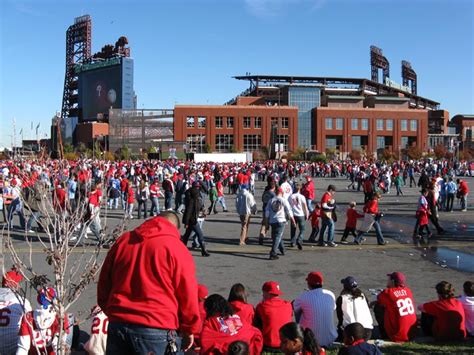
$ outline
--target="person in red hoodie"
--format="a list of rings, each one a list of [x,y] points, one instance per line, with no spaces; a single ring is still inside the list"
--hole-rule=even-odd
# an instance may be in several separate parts
[[[241,319],[243,323],[247,323],[252,325],[254,319],[255,311],[253,306],[247,302],[247,293],[244,285],[237,283],[232,286],[229,294],[228,301],[231,305],[234,311],[234,313],[238,315]]]
[[[206,311],[206,317],[200,337],[201,341],[201,346],[200,355],[210,355],[227,354],[228,349],[230,344],[236,341],[243,341],[249,344],[249,355],[257,355],[261,354],[263,345],[262,335],[260,330],[247,323],[243,323],[238,315],[234,314],[232,307],[221,295],[213,294],[207,298],[204,304]]]
[[[346,221],[346,225],[340,243],[343,244],[347,244],[347,238],[350,232],[353,236],[355,238],[357,237],[356,233],[357,219],[359,218],[363,218],[365,214],[362,214],[358,213],[356,209],[355,210],[356,204],[355,200],[349,203],[349,208],[346,213],[347,218]]]
[[[274,281],[269,281],[264,283],[262,288],[263,294],[263,300],[257,305],[254,324],[261,330],[263,335],[264,351],[269,352],[279,352],[280,348],[280,338],[279,329],[284,325],[292,321],[293,317],[293,309],[291,303],[279,297],[283,294],[280,289],[280,285]]]
[[[186,352],[192,346],[195,334],[199,333],[201,326],[198,301],[198,288],[193,257],[180,240],[179,227],[179,217],[173,212],[169,211],[147,220],[135,230],[124,233],[108,252],[101,271],[97,289],[97,298],[98,304],[109,318],[107,353],[114,354],[150,353],[163,354],[167,348],[177,351],[181,340],[177,333],[182,337],[182,347]]]

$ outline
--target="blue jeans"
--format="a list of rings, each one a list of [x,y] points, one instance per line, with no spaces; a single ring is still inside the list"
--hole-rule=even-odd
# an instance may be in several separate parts
[[[165,191],[165,210],[171,209],[172,203],[173,193],[170,191]]]
[[[314,205],[313,200],[309,199],[306,199],[307,205],[309,212],[310,213],[312,213],[314,210]]]
[[[299,244],[303,243],[305,227],[305,223],[306,221],[304,216],[294,216],[295,221],[297,225],[298,226],[291,224],[291,228],[290,232],[291,238],[291,244],[294,245],[295,243]],[[299,231],[299,232],[297,236],[296,237],[296,232],[297,226]]]
[[[270,253],[271,257],[277,255],[278,251],[279,250],[283,255],[285,251],[283,243],[282,238],[284,231],[285,223],[283,222],[277,223],[272,223],[271,226],[271,235],[273,243],[272,245],[272,249]]]
[[[119,199],[118,197],[116,198],[109,198],[108,205],[109,209],[118,209],[118,205]]]
[[[376,236],[378,244],[383,244],[384,242],[384,240],[380,224],[380,222],[379,218],[375,218],[373,225],[374,230],[375,228]],[[358,242],[360,242],[364,234],[366,234],[366,232],[360,232],[355,240]]]
[[[219,198],[218,196],[217,203],[221,204],[221,205],[223,208],[225,212],[227,209],[224,196],[220,196]]]
[[[21,202],[20,198],[15,198],[8,207],[7,212],[8,210],[7,220],[9,228],[11,229],[13,228],[12,223],[13,217],[15,212],[18,213],[19,217],[20,224],[20,228],[23,229],[25,228],[25,218],[23,209],[23,205]]]
[[[330,243],[334,241],[334,231],[335,227],[334,222],[331,218],[323,218],[321,219],[322,223],[321,230],[319,236],[319,243],[323,243],[324,241],[324,235],[327,228],[328,234],[327,240],[329,244]]]
[[[159,206],[159,202],[158,197],[151,197],[151,201],[150,216],[158,215],[160,212]]]
[[[27,222],[26,230],[31,230],[33,222],[33,221],[37,221],[36,222],[39,227],[40,225],[39,221],[41,217],[41,212],[39,211],[32,211],[30,216]]]
[[[179,354],[180,352],[181,340],[173,330],[166,330],[154,328],[149,328],[141,325],[118,323],[109,323],[108,330],[107,345],[106,354],[121,355],[121,354],[126,355],[132,354],[143,355],[153,354],[160,355],[165,354],[168,343],[170,340],[175,339],[176,344]]]

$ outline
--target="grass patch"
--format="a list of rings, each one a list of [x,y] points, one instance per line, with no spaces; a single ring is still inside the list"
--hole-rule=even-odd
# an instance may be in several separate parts
[[[448,344],[444,343],[420,343],[410,342],[402,344],[388,345],[380,348],[383,354],[388,354],[407,355],[418,354],[441,355],[447,354],[466,355],[474,355],[474,338],[469,338],[467,341],[459,343],[452,343]],[[339,349],[332,349],[325,352],[329,355],[337,355]]]

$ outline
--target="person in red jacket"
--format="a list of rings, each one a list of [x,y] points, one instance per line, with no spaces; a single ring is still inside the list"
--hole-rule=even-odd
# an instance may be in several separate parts
[[[469,188],[468,185],[465,180],[457,179],[458,188],[458,192],[460,199],[461,206],[461,210],[464,212],[467,211],[467,197],[469,192]]]
[[[247,299],[247,295],[246,290],[244,285],[237,283],[232,286],[229,294],[228,301],[231,305],[235,314],[237,314],[241,319],[243,323],[253,324],[254,317],[255,313],[254,307],[250,304],[248,304]]]
[[[263,301],[257,304],[254,324],[262,331],[263,337],[264,351],[273,352],[278,352],[280,348],[280,340],[279,329],[284,325],[293,320],[293,311],[291,303],[279,297],[283,294],[280,289],[280,285],[274,281],[269,281],[264,283],[262,288],[263,294]]]
[[[394,342],[406,342],[416,333],[417,319],[415,311],[415,305],[411,291],[406,285],[406,279],[404,274],[400,272],[394,272],[388,275],[387,288],[382,291],[377,297],[377,301],[373,303],[375,317],[378,323],[380,332],[383,338],[387,338]]]
[[[424,334],[428,336],[433,336],[438,341],[459,341],[466,338],[465,317],[464,309],[462,303],[455,296],[455,290],[449,282],[443,281],[436,285],[438,300],[419,305],[419,309],[422,313],[421,320],[421,324]]]
[[[114,354],[150,353],[163,354],[168,346],[177,350],[180,342],[177,331],[183,339],[182,347],[186,352],[193,344],[193,334],[199,333],[201,326],[198,301],[196,273],[193,257],[180,240],[179,227],[179,217],[169,210],[159,216],[147,220],[135,230],[124,233],[108,252],[100,274],[97,290],[98,304],[109,318],[107,353]]]
[[[372,227],[374,227],[376,234],[377,241],[378,245],[385,245],[389,243],[384,240],[380,224],[380,220],[383,214],[379,212],[378,203],[381,196],[380,193],[375,193],[371,199],[365,205],[363,210],[365,214],[364,217],[364,224],[358,234],[354,241],[355,244],[359,245],[362,243],[363,235],[367,233]]]
[[[353,236],[355,238],[357,237],[356,233],[357,219],[359,218],[363,218],[364,214],[359,214],[355,208],[356,206],[356,201],[352,201],[349,205],[349,208],[346,213],[347,218],[346,221],[346,225],[340,243],[343,244],[347,244],[347,238],[350,232]]]
[[[428,241],[431,236],[431,233],[428,225],[429,221],[429,217],[430,211],[427,206],[421,204],[416,212],[417,224],[416,222],[417,228],[417,233],[415,237],[415,242],[418,247],[420,243],[426,235],[426,239]],[[425,236],[424,231],[427,231]]]
[[[302,187],[301,192],[306,199],[308,209],[310,213],[314,210],[315,190],[314,183],[311,176],[307,174],[306,179],[306,183],[304,183]]]
[[[213,355],[226,354],[230,344],[236,341],[243,341],[249,344],[249,355],[257,355],[261,354],[263,345],[262,335],[260,330],[247,323],[243,323],[238,315],[233,314],[232,306],[221,296],[217,294],[213,294],[207,298],[204,304],[206,311],[206,317],[200,337],[201,341],[201,347],[200,354],[206,355],[208,354]]]

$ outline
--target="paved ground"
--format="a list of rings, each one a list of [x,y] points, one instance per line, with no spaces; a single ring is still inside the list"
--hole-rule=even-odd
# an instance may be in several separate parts
[[[433,242],[430,247],[415,248],[411,243],[411,235],[415,221],[414,215],[419,188],[404,188],[405,196],[384,195],[380,203],[380,208],[385,214],[382,224],[383,232],[390,244],[383,247],[376,245],[375,235],[371,233],[362,247],[353,245],[323,248],[305,244],[303,252],[289,247],[285,256],[275,261],[267,260],[271,242],[267,239],[264,246],[259,246],[256,239],[260,225],[260,215],[252,219],[249,234],[251,238],[249,245],[241,247],[238,243],[240,228],[238,217],[235,213],[235,197],[225,196],[230,212],[209,216],[204,225],[204,232],[212,256],[208,258],[201,257],[199,251],[191,251],[195,257],[199,282],[206,284],[211,293],[219,293],[227,297],[231,285],[241,281],[248,289],[250,302],[257,303],[261,297],[261,285],[268,280],[279,280],[286,299],[293,299],[306,288],[305,277],[309,271],[322,271],[325,278],[325,286],[337,294],[341,291],[340,280],[349,275],[355,276],[363,290],[370,295],[370,289],[383,288],[386,282],[386,274],[393,271],[401,271],[406,274],[417,304],[436,298],[434,287],[440,280],[446,280],[454,284],[460,293],[464,281],[473,277],[474,267],[474,210],[460,213],[458,205],[456,213],[440,213],[441,224],[449,233]],[[315,179],[318,200],[329,183],[335,184],[337,188],[336,198],[339,208],[339,220],[336,225],[336,241],[340,240],[345,223],[346,206],[354,199],[362,209],[363,193],[346,189],[347,180],[341,179]],[[72,309],[84,316],[95,302],[95,285],[91,285]],[[41,270],[47,270],[39,242],[34,242],[33,263]],[[25,242],[15,241],[16,246],[24,258],[29,258]],[[119,213],[112,211],[109,223],[118,223]],[[261,207],[260,197],[264,185],[259,183],[257,190],[257,201]],[[132,220],[128,228],[136,227],[141,221]],[[474,192],[474,179],[468,179],[470,187]],[[285,232],[285,241],[289,239],[289,225]],[[74,255],[77,259],[82,255],[79,249]],[[311,230],[308,222],[305,240]]]

